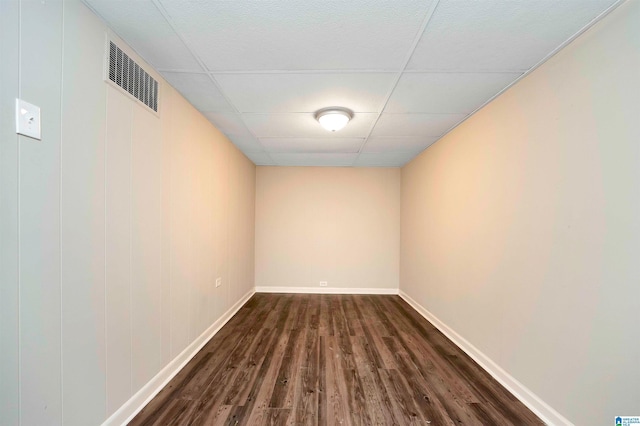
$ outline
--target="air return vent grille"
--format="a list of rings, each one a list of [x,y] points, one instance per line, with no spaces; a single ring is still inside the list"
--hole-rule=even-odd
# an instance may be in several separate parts
[[[126,91],[156,112],[158,107],[158,82],[143,69],[114,43],[110,41],[109,54],[109,63],[108,78],[117,85]]]

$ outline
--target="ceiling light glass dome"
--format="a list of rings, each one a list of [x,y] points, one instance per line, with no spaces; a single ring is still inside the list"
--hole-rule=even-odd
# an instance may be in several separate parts
[[[316,118],[323,128],[329,131],[334,132],[344,128],[353,116],[353,113],[349,110],[345,108],[331,107],[333,108],[326,108],[321,110],[316,113]]]

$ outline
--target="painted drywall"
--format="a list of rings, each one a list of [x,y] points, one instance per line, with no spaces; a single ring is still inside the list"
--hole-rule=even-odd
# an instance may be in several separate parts
[[[257,167],[256,206],[256,288],[303,288],[320,290],[319,281],[326,281],[329,289],[398,289],[399,270],[400,168],[274,167]]]
[[[200,114],[154,72],[161,83],[160,115],[153,114],[142,104],[103,81],[104,50],[108,28],[78,0],[40,2],[9,0],[0,1],[1,39],[0,215],[0,373],[2,425],[99,425],[254,287],[255,166]],[[14,134],[12,105],[17,96],[42,107],[42,141]],[[215,288],[215,278],[222,277],[222,286]]]
[[[640,1],[628,1],[611,14],[402,169],[401,289],[575,425],[613,424],[614,415],[637,415],[640,409],[640,339],[640,285],[640,77]]]

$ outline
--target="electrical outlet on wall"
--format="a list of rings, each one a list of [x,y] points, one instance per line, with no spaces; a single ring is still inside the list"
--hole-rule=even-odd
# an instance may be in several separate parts
[[[222,278],[220,277],[218,277],[215,282],[215,286],[216,288],[221,286],[222,284]]]
[[[320,281],[319,285],[322,287],[326,287],[327,285],[327,281]]]

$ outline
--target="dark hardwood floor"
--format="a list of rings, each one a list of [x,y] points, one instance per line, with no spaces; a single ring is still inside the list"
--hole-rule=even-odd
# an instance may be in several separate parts
[[[256,294],[247,303],[186,366],[133,420],[131,425],[392,425],[526,425],[543,424],[538,418],[398,296]]]

